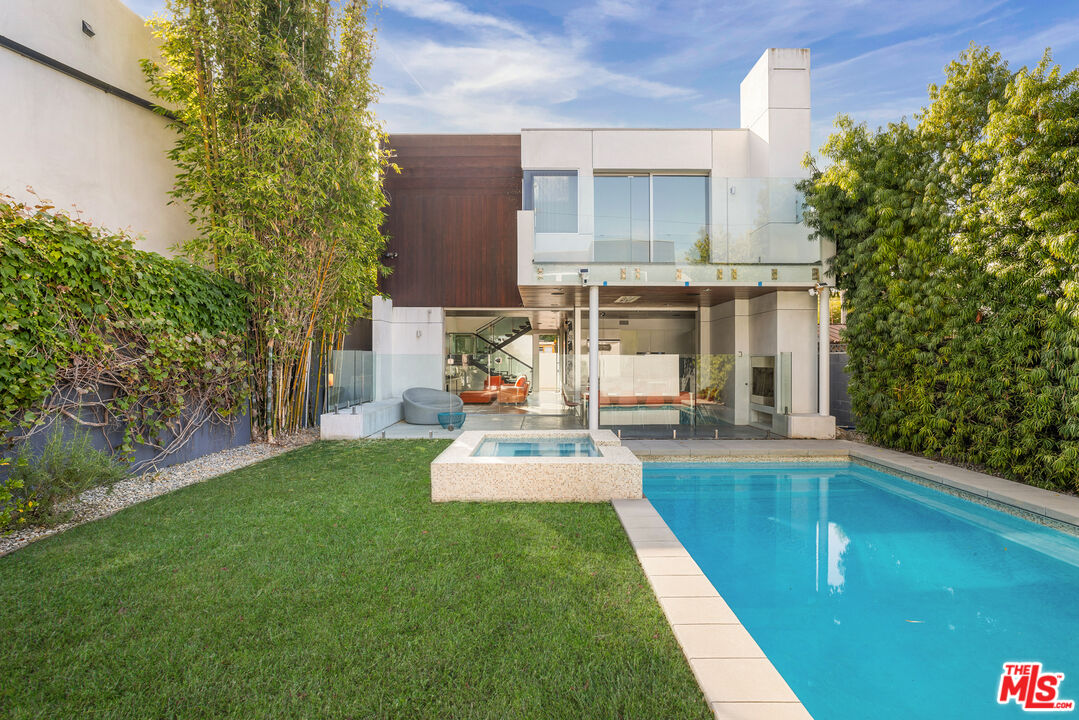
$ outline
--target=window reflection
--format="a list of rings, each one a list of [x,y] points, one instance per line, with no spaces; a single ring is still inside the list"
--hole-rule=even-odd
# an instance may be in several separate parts
[[[594,182],[595,231],[594,258],[596,262],[649,262],[650,219],[649,176],[596,176]]]
[[[652,199],[654,216],[652,262],[674,262],[691,264],[712,262],[711,244],[708,227],[709,178],[705,176],[678,176],[656,175],[653,179]]]
[[[535,211],[535,233],[578,233],[578,179],[576,171],[524,171],[523,209]]]

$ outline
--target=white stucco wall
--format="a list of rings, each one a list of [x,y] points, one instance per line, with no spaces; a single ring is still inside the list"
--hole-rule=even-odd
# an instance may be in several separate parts
[[[183,205],[169,204],[175,169],[165,154],[175,140],[163,117],[13,52],[0,47],[0,85],[5,97],[0,107],[0,191],[26,201],[34,199],[27,187],[62,211],[80,211],[85,221],[141,236],[138,247],[171,255],[169,249],[192,235]],[[117,0],[3,0],[0,4],[0,33],[12,40],[142,98],[152,100],[137,62],[154,55],[156,43],[140,17]],[[80,27],[83,19],[93,27],[96,36],[87,38]]]
[[[786,352],[792,353],[792,386],[791,409],[793,414],[817,412],[817,309],[815,297],[804,291],[792,290],[771,293],[750,299],[748,303],[748,350],[750,355],[775,355]]]
[[[740,85],[740,104],[741,126],[750,130],[752,134],[749,162],[752,176],[783,177],[805,177],[807,172],[802,166],[803,156],[810,150],[811,112],[810,53],[808,49],[773,48],[764,52]]]
[[[413,387],[444,389],[445,355],[445,313],[442,307],[394,307],[391,300],[376,295],[372,300],[372,349],[375,356],[375,400],[381,400],[400,396],[404,390]]]

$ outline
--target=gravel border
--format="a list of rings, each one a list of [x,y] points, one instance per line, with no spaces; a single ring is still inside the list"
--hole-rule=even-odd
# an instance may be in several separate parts
[[[312,443],[318,439],[317,432],[302,432],[279,443],[252,443],[205,455],[196,459],[120,481],[112,485],[89,489],[65,504],[63,509],[74,511],[68,522],[50,528],[28,527],[0,537],[0,558],[35,541],[64,531],[81,524],[106,517],[122,509],[189,485],[195,484],[234,470],[266,460],[298,447]]]

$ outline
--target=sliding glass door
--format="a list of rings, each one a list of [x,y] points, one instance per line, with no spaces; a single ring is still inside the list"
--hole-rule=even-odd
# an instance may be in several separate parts
[[[594,181],[595,215],[594,222],[594,261],[599,262],[638,262],[645,263],[650,261],[650,204],[649,175],[637,176],[595,176]]]
[[[711,239],[709,233],[709,180],[708,176],[642,174],[638,175],[596,175],[594,179],[594,243],[593,258],[596,262],[657,263],[711,263]]]

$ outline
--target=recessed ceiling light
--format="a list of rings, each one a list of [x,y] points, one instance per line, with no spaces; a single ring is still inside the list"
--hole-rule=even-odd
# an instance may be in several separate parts
[[[626,295],[616,298],[613,302],[617,304],[627,304],[635,302],[640,299],[641,296],[633,295]]]

